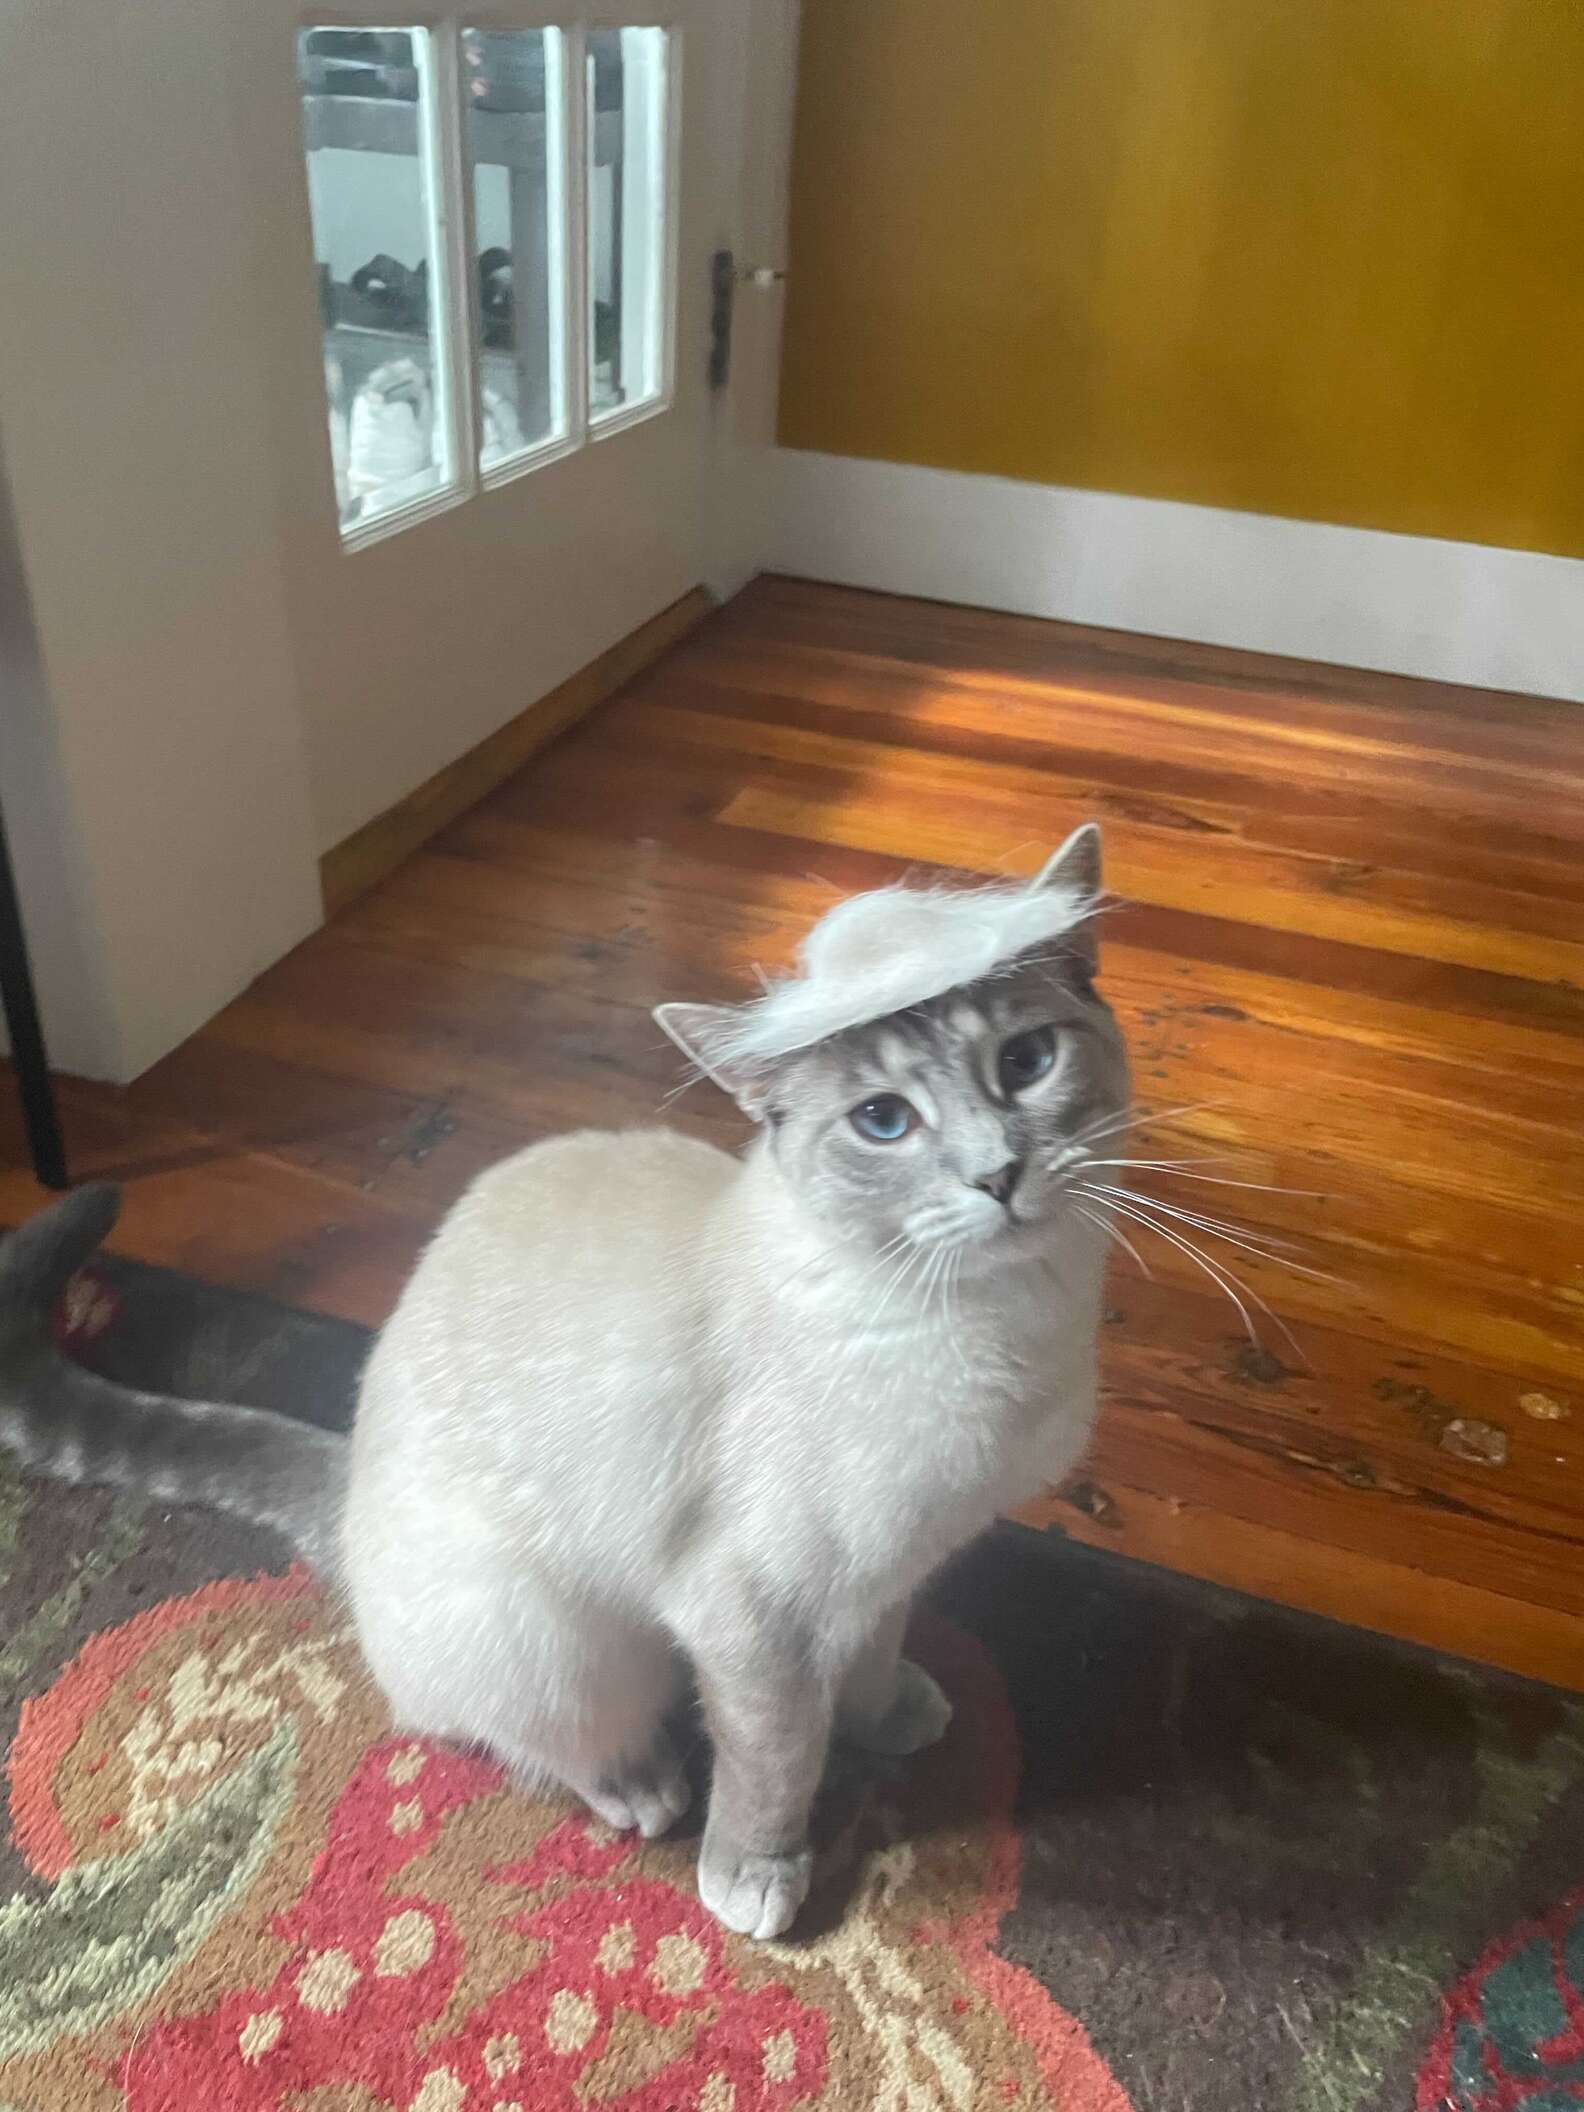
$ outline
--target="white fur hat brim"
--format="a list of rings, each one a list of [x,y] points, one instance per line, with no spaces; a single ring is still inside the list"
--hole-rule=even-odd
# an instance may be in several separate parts
[[[1002,972],[1038,948],[1056,945],[1096,911],[1099,889],[1099,832],[1091,825],[1075,833],[1031,883],[967,888],[894,886],[855,896],[837,904],[812,928],[799,951],[799,973],[770,986],[763,998],[740,1007],[711,1039],[710,1065],[763,1066],[837,1034],[891,1016]]]

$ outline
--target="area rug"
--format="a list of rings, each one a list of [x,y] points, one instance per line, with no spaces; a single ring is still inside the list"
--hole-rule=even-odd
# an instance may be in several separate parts
[[[336,1606],[268,1537],[207,1516],[34,1483],[0,1467],[0,1706],[10,1802],[0,1904],[0,2107],[13,2112],[277,2112],[756,2112],[1048,2108],[1061,2112],[1550,2112],[1584,2103],[1584,1704],[1007,1528],[954,1565],[913,1641],[956,1701],[956,1719],[940,1749],[887,1772],[839,1757],[821,1807],[821,1880],[799,1940],[760,1948],[723,1934],[697,1906],[690,1838],[640,1847],[562,1803],[516,1794],[480,1756],[393,1735]],[[60,1323],[76,1354],[127,1378],[344,1421],[365,1342],[355,1329],[155,1272],[107,1264],[74,1284]]]

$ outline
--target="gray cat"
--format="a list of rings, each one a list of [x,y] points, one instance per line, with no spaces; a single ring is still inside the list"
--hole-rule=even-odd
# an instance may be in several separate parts
[[[760,1125],[741,1159],[664,1131],[569,1135],[528,1149],[479,1178],[441,1226],[373,1350],[350,1441],[255,1411],[134,1396],[67,1365],[40,1322],[52,1295],[114,1219],[113,1193],[88,1188],[31,1223],[0,1249],[0,1434],[37,1470],[218,1506],[282,1528],[348,1593],[366,1659],[403,1728],[488,1746],[525,1784],[563,1783],[613,1826],[659,1835],[684,1812],[689,1790],[664,1724],[690,1671],[714,1745],[714,1776],[698,1871],[701,1898],[728,1928],[766,1939],[789,1927],[809,1886],[808,1815],[833,1728],[867,1749],[905,1755],[940,1736],[950,1709],[931,1678],[899,1655],[910,1596],[946,1555],[1075,1462],[1093,1422],[1104,1231],[1068,1191],[1122,1123],[1129,1085],[1120,1032],[1094,984],[1099,835],[1080,829],[1031,886],[885,890],[841,903],[808,935],[798,972],[746,1007],[663,1006],[660,1024]]]

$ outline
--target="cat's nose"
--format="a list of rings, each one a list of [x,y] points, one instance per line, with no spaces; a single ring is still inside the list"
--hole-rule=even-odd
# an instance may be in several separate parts
[[[1024,1170],[1024,1160],[1014,1159],[1009,1161],[996,1172],[978,1179],[974,1185],[1004,1206],[1009,1204]]]

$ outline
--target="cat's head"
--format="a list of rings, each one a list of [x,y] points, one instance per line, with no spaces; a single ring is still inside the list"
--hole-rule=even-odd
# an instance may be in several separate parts
[[[802,972],[745,1006],[666,1005],[655,1016],[684,1052],[769,1132],[769,1144],[786,1178],[818,1216],[860,1237],[994,1251],[1013,1236],[1029,1241],[1068,1209],[1062,1176],[1127,1106],[1130,1085],[1122,1036],[1096,985],[1095,919],[1101,894],[1099,829],[1091,825],[1077,831],[1028,886],[969,889],[887,889],[841,902],[811,933],[802,951]]]

